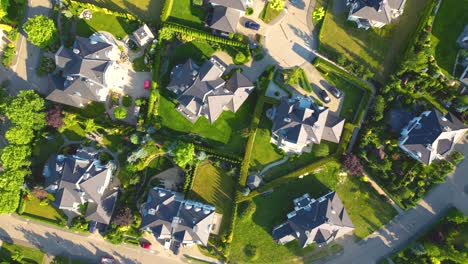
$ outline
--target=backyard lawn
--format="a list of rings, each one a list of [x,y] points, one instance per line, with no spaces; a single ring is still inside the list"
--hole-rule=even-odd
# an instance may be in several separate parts
[[[227,229],[232,215],[232,205],[235,193],[235,188],[236,180],[234,176],[227,175],[225,171],[216,167],[210,162],[206,162],[198,166],[191,192],[189,194],[189,199],[213,205],[216,207],[216,212],[220,213],[223,215],[220,233]]]
[[[111,33],[115,38],[122,39],[129,34],[133,33],[139,26],[139,21],[130,21],[121,17],[117,17],[110,14],[106,14],[102,12],[93,12],[93,17],[89,20],[79,19],[77,22],[77,35],[84,37],[88,37],[97,31],[106,31]]]
[[[87,2],[98,5],[98,6],[107,8],[111,10],[120,12],[124,13],[128,12],[135,16],[144,21],[151,22],[155,24],[159,22],[161,12],[163,5],[165,1],[163,0],[83,0],[83,2]]]
[[[368,30],[358,29],[354,23],[347,21],[348,8],[335,7],[334,5],[344,4],[345,1],[331,0],[320,32],[319,41],[319,51],[330,56],[330,53],[342,54],[349,59],[358,63],[368,68],[376,74],[376,79],[383,82],[390,73],[395,69],[396,65],[401,58],[408,44],[408,39],[416,29],[418,22],[417,18],[430,0],[415,0],[406,2],[404,14],[395,22],[380,29],[370,29]],[[335,14],[335,10],[340,12]]]
[[[204,21],[207,15],[207,11],[203,7],[197,6],[193,4],[193,0],[174,0],[169,21],[178,23],[192,27],[202,29],[206,29],[204,25]]]
[[[13,263],[9,261],[12,261],[11,257],[13,256],[16,251],[20,251],[24,258],[23,259],[21,263],[36,264],[42,264],[43,262],[44,256],[45,254],[39,250],[34,248],[26,247],[14,244],[11,244],[4,242],[1,247],[0,250],[0,261],[3,263]]]
[[[25,201],[25,210],[23,214],[24,216],[33,218],[43,222],[48,222],[52,224],[59,225],[66,225],[67,221],[67,217],[63,213],[62,211],[56,208],[50,204],[54,199],[53,195],[49,194],[47,199],[49,199],[49,204],[40,205],[40,200],[33,196],[34,195],[29,195],[29,201]]]
[[[444,70],[445,74],[452,75],[454,65],[457,53],[460,48],[456,42],[457,38],[463,31],[468,19],[468,0],[443,0],[435,19],[432,31],[433,38],[432,41],[435,51],[435,55],[438,65]]]
[[[274,227],[287,219],[286,214],[293,210],[293,199],[307,193],[317,198],[333,190],[337,191],[356,228],[354,233],[360,240],[389,221],[396,213],[392,207],[387,203],[366,183],[359,181],[356,177],[338,176],[341,169],[339,164],[333,162],[328,164],[318,173],[299,179],[290,181],[266,196],[257,196],[252,200],[257,208],[251,217],[238,215],[235,228],[233,241],[231,245],[231,259],[236,262],[243,263],[291,263],[295,257],[313,254],[311,249],[301,250],[295,241],[284,246],[276,245],[271,236],[271,232]],[[246,245],[257,245],[258,259],[249,259],[244,252]],[[242,213],[243,203],[238,213]]]

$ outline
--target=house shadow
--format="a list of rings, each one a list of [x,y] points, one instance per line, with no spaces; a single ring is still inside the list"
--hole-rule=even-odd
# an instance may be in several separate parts
[[[89,263],[100,263],[101,258],[111,256],[121,263],[141,263],[138,259],[130,258],[124,256],[118,252],[118,249],[108,250],[103,250],[91,242],[82,241],[80,244],[63,238],[54,232],[46,232],[42,234],[26,229],[22,227],[17,227],[16,230],[22,233],[26,240],[34,246],[39,249],[55,256],[66,256],[73,259]],[[89,245],[87,247],[83,246],[83,244]]]
[[[4,241],[2,242],[11,243],[9,244],[13,243],[13,240],[9,234],[4,229],[0,227],[0,240]]]

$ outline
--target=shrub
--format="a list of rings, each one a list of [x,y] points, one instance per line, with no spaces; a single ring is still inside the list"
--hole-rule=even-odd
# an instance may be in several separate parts
[[[254,9],[251,7],[247,7],[246,10],[245,15],[247,15],[248,16],[253,14],[254,13]]]
[[[4,50],[2,61],[2,64],[6,67],[7,67],[11,66],[15,54],[16,48],[13,44],[10,43]]]
[[[249,259],[250,260],[254,260],[258,258],[259,254],[257,246],[252,244],[249,244],[244,247],[244,253]]]
[[[24,31],[27,35],[27,39],[33,44],[43,49],[53,44],[57,41],[58,35],[57,29],[53,20],[43,15],[38,15],[28,19],[23,26]]]
[[[123,107],[122,107],[119,106],[114,109],[114,117],[117,119],[125,119],[127,115],[127,110]]]
[[[38,66],[37,72],[39,76],[43,76],[54,71],[56,66],[54,61],[53,59],[42,56],[39,67]]]
[[[239,52],[235,55],[234,59],[234,63],[238,65],[243,64],[245,63],[247,58],[246,57],[244,53],[240,52]]]
[[[132,98],[130,95],[125,95],[122,99],[122,105],[126,107],[130,107],[132,104],[133,99]]]
[[[71,223],[70,229],[75,231],[79,231],[84,232],[88,231],[89,225],[89,224],[84,217],[80,216],[75,218],[74,218]]]

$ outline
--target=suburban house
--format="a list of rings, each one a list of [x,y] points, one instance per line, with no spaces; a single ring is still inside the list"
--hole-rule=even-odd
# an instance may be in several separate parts
[[[194,124],[200,116],[204,116],[212,123],[226,110],[236,112],[254,90],[254,86],[242,73],[235,71],[227,81],[221,78],[227,67],[214,56],[208,60],[200,67],[190,59],[185,63],[174,67],[171,72],[171,80],[167,88],[178,96],[177,99],[179,103],[176,108],[183,115]]]
[[[372,27],[380,28],[390,23],[401,15],[403,14],[405,4],[407,0],[346,0],[346,4],[350,7],[350,11],[348,16],[348,20],[356,22],[358,28],[363,28],[367,30]]]
[[[132,33],[133,37],[138,45],[142,47],[150,43],[154,40],[154,36],[152,32],[146,24],[143,24],[142,26]]]
[[[319,106],[310,98],[301,97],[290,99],[287,97],[281,97],[279,105],[272,108],[267,115],[273,122],[271,142],[288,153],[295,153],[310,152],[312,148],[312,144],[320,144],[322,140],[339,143],[345,120],[330,112],[328,108]]]
[[[354,226],[339,197],[335,192],[331,192],[315,200],[311,197],[307,193],[298,198],[294,199],[294,210],[287,215],[287,221],[273,229],[272,234],[274,240],[279,244],[283,245],[293,240],[297,239],[299,246],[303,248],[315,242],[319,246],[325,245],[338,238],[354,230]]]
[[[55,62],[62,75],[52,77],[50,84],[54,90],[48,95],[46,99],[59,103],[69,105],[76,107],[83,107],[92,102],[105,102],[110,88],[117,87],[125,80],[128,71],[117,63],[120,59],[120,52],[117,46],[113,41],[112,37],[99,33],[95,33],[89,38],[85,38],[77,36],[72,49],[62,46],[55,55]]]
[[[209,0],[209,2],[213,8],[212,14],[207,22],[209,27],[214,30],[223,32],[228,33],[235,33],[241,17],[244,16],[247,6],[247,1],[243,0]]]
[[[141,207],[140,211],[142,215],[142,219],[140,229],[152,232],[158,240],[163,240],[166,250],[174,243],[179,243],[185,246],[196,244],[207,245],[209,237],[213,227],[213,223],[215,219],[215,209],[213,206],[189,200],[183,200],[183,194],[177,193],[173,191],[157,187],[150,190],[147,200]]]
[[[435,110],[423,112],[420,116],[413,118],[405,128],[401,132],[401,136],[399,140],[399,147],[415,159],[427,165],[428,165],[435,159],[442,159],[452,151],[456,143],[462,139],[468,130],[466,126],[451,113],[443,114],[434,109]]]
[[[114,188],[110,187],[112,182],[113,174],[112,169],[114,164],[103,165],[98,158],[99,152],[88,149],[79,149],[75,155],[55,155],[49,158],[44,168],[43,175],[45,179],[45,190],[55,194],[55,200],[53,204],[57,208],[65,211],[69,215],[69,211],[71,215],[80,214],[80,206],[87,204],[86,210],[84,217],[89,221],[94,222],[102,226],[107,226],[110,222],[116,202],[118,193]]]

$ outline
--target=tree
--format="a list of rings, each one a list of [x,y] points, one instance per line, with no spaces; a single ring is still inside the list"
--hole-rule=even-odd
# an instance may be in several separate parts
[[[171,40],[173,38],[174,34],[174,33],[170,28],[164,27],[163,28],[159,30],[159,36],[161,39],[162,40]]]
[[[99,126],[95,124],[94,119],[87,119],[84,123],[84,131],[87,133],[91,133],[97,131],[97,130],[99,127]]]
[[[350,153],[348,153],[344,155],[343,163],[343,167],[352,175],[362,175],[364,174],[364,170],[362,165],[358,157]]]
[[[377,95],[372,106],[373,117],[374,121],[379,121],[383,118],[384,114],[385,106],[385,101],[382,95]]]
[[[314,20],[317,21],[318,21],[322,20],[325,15],[325,11],[323,7],[319,7],[321,8],[318,8],[314,10],[312,15]]]
[[[11,127],[6,133],[5,136],[7,140],[8,140],[10,144],[19,145],[25,145],[30,143],[34,136],[33,130],[30,129],[30,128],[18,126],[13,126],[15,127]]]
[[[283,9],[285,5],[285,1],[283,0],[269,0],[269,7],[274,10],[279,11],[283,10]]]
[[[288,69],[283,71],[283,76],[285,83],[290,85],[294,85],[298,84],[301,77],[302,72],[300,68],[298,67],[293,67],[295,68]]]
[[[177,144],[172,151],[172,153],[174,157],[174,162],[182,168],[189,164],[193,161],[195,153],[195,149],[193,144],[189,143],[182,142],[178,142]]]
[[[29,166],[31,162],[30,162],[29,158],[31,154],[31,150],[29,146],[25,146],[7,145],[2,151],[0,158],[4,168],[15,169],[20,169],[18,168]]]
[[[117,119],[125,119],[127,115],[127,110],[123,107],[119,106],[114,109],[114,117]]]
[[[126,207],[123,208],[121,208],[116,215],[113,220],[113,224],[115,224],[119,226],[128,226],[134,223],[134,217],[130,208]]]
[[[139,136],[137,136],[139,135],[135,133],[131,135],[130,138],[130,142],[135,145],[139,144],[140,140]]]
[[[29,18],[23,26],[23,28],[27,35],[27,39],[34,45],[38,46],[42,49],[46,48],[56,42],[58,36],[56,27],[53,20],[43,15],[39,15],[34,17]]]
[[[5,114],[10,120],[13,123],[17,125],[35,130],[41,130],[45,125],[44,100],[40,97],[32,90],[23,90],[15,97],[10,98],[2,107]]]
[[[10,0],[0,0],[0,20],[7,15],[7,11],[10,4]]]
[[[64,115],[62,111],[63,109],[61,106],[57,105],[47,111],[46,121],[47,125],[57,129],[61,128],[64,124],[63,117],[64,119]]]
[[[18,263],[22,263],[22,262],[24,258],[23,252],[21,250],[17,249],[16,249],[12,255],[11,258],[12,260]]]

